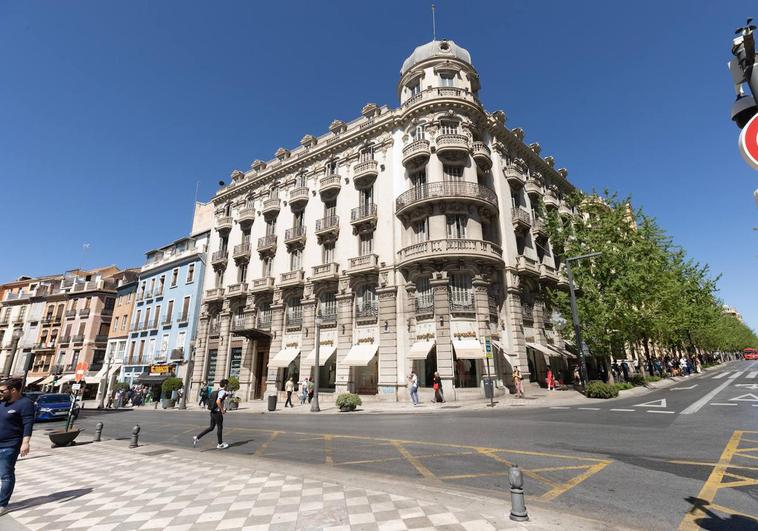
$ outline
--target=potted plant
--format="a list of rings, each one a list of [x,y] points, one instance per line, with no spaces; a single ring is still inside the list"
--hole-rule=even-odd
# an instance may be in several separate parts
[[[234,396],[234,392],[240,390],[240,384],[238,376],[230,376],[228,379],[228,383],[226,389],[230,394],[230,398],[227,402],[227,410],[234,410],[238,409],[241,398]]]
[[[336,400],[336,404],[340,409],[340,411],[345,412],[354,411],[356,407],[362,405],[362,401],[358,394],[351,393],[343,393],[338,396]]]
[[[228,402],[228,410],[237,410],[241,401],[240,397],[234,396]]]
[[[162,409],[173,408],[175,404],[175,398],[172,398],[178,390],[183,387],[182,379],[172,376],[164,380],[161,386],[162,395],[161,404]]]

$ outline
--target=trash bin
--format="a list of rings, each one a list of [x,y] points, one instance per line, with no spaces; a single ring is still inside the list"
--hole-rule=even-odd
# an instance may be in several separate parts
[[[485,396],[485,398],[490,399],[494,398],[494,384],[493,380],[488,378],[484,378],[483,381]]]
[[[274,411],[276,410],[277,400],[277,395],[269,395],[268,398],[268,411]]]

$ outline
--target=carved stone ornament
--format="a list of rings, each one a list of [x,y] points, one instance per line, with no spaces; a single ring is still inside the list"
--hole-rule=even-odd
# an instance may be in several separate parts
[[[251,164],[251,168],[256,172],[264,170],[266,167],[266,163],[258,159],[257,159]]]
[[[560,175],[565,179],[567,178],[568,174],[568,170],[565,168],[559,168],[557,171],[559,175]]]
[[[290,151],[283,147],[280,147],[275,153],[276,158],[281,161],[286,160],[290,155]]]
[[[540,154],[541,150],[541,147],[539,143],[535,142],[536,143],[529,144],[529,148],[536,154]]]
[[[238,182],[244,178],[244,173],[237,169],[236,169],[231,172],[230,176],[233,182]]]
[[[516,138],[522,141],[524,140],[525,136],[525,132],[523,128],[521,128],[517,127],[512,130],[512,132]]]
[[[372,103],[368,103],[362,108],[361,113],[364,117],[369,118],[375,116],[379,114],[379,108],[376,104]]]
[[[317,139],[313,136],[309,134],[307,134],[301,139],[300,144],[303,146],[307,148],[314,146],[317,142]]]
[[[336,135],[340,133],[345,131],[347,127],[345,123],[339,119],[335,120],[330,124],[329,129],[332,133]]]
[[[554,157],[550,156],[546,156],[544,159],[547,165],[552,168],[553,167],[554,167],[555,160]]]
[[[506,115],[504,111],[500,110],[496,110],[491,115],[496,125],[502,127],[505,125],[506,119]]]

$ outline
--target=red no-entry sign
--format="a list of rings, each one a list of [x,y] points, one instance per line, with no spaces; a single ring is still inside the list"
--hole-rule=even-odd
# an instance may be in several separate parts
[[[754,169],[758,170],[758,113],[750,119],[750,120],[742,130],[739,137],[739,146],[741,154],[747,163]]]
[[[82,361],[77,363],[75,373],[75,381],[78,383],[83,379],[89,367],[88,363],[86,361]]]

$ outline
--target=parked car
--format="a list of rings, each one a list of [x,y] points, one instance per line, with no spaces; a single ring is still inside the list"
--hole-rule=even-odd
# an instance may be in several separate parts
[[[37,399],[35,403],[35,421],[56,420],[61,420],[66,418],[71,405],[72,395],[55,393],[49,394],[41,394]],[[80,408],[77,403],[74,408],[73,413],[74,418],[78,417]]]
[[[31,400],[31,401],[36,403],[37,399],[42,395],[45,393],[38,391],[28,391],[23,393],[23,395]]]

